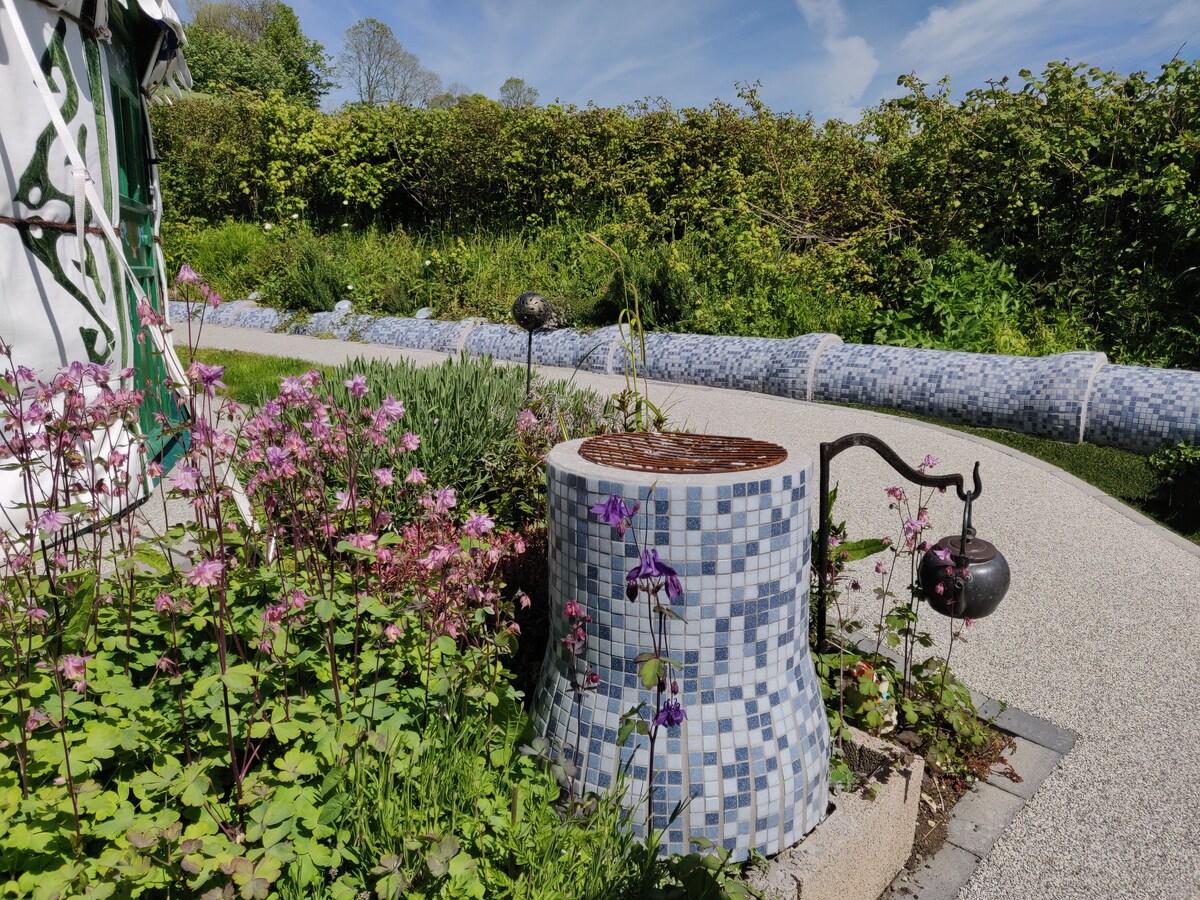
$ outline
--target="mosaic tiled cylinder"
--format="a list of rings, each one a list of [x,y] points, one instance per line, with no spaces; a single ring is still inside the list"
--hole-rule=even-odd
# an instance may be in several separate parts
[[[570,759],[578,746],[577,792],[612,790],[624,765],[631,776],[624,795],[637,833],[645,832],[648,738],[634,734],[621,747],[616,743],[622,715],[642,701],[653,710],[656,692],[642,687],[635,657],[653,647],[645,597],[626,599],[626,574],[636,563],[639,547],[656,546],[662,559],[677,570],[684,590],[671,604],[684,621],[668,620],[670,656],[683,664],[676,676],[687,717],[680,726],[660,729],[655,754],[654,828],[666,828],[664,851],[689,852],[692,837],[705,837],[744,860],[752,849],[769,855],[791,846],[823,819],[828,805],[829,729],[808,645],[812,462],[792,451],[783,463],[751,471],[704,474],[660,474],[599,465],[579,455],[580,440],[555,446],[548,458],[551,636],[534,705],[535,726]],[[631,529],[623,538],[588,509],[614,495],[641,506]],[[568,630],[563,608],[571,599],[583,604],[592,618],[582,659],[573,659],[562,639]],[[583,692],[578,707],[572,685],[586,669],[600,676],[595,690]],[[690,801],[669,827],[669,816],[681,800]]]

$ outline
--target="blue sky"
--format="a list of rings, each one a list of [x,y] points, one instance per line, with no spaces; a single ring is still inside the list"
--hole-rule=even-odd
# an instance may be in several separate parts
[[[344,30],[359,18],[374,17],[391,26],[399,40],[446,83],[458,82],[494,98],[506,77],[520,76],[540,91],[540,101],[613,106],[662,95],[675,107],[708,105],[715,97],[736,102],[736,83],[760,81],[762,96],[775,110],[854,119],[860,109],[897,94],[896,77],[912,71],[931,83],[948,74],[957,94],[1008,74],[1016,83],[1022,67],[1039,72],[1047,61],[1066,58],[1125,72],[1143,69],[1154,72],[1179,51],[1183,59],[1200,59],[1200,0],[850,0],[491,0],[356,0],[350,3],[290,0],[306,33],[337,53]],[[349,97],[343,91],[332,98],[334,104]]]

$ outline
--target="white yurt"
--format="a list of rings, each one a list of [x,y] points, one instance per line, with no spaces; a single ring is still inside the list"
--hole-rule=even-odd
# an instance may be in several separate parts
[[[106,364],[113,388],[145,390],[140,429],[110,428],[87,452],[115,446],[132,455],[141,472],[154,460],[168,467],[182,437],[170,426],[187,420],[187,398],[177,387],[185,378],[164,327],[139,322],[138,306],[164,314],[167,282],[159,240],[161,199],[147,112],[148,103],[167,100],[191,83],[180,49],[184,36],[178,15],[166,0],[0,0],[0,341],[11,350],[12,362],[46,374],[72,362]],[[0,468],[0,528],[21,533],[26,518],[15,511],[28,501],[28,488],[10,466]],[[153,480],[142,476],[129,488],[92,505],[106,515],[121,513],[148,494]]]

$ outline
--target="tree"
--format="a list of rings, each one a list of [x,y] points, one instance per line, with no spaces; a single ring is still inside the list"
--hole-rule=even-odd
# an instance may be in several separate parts
[[[370,106],[391,102],[406,106],[428,105],[442,90],[440,78],[422,66],[417,56],[404,48],[389,26],[373,18],[358,21],[345,32],[343,49],[339,57],[338,70],[355,88],[360,103]]]
[[[185,52],[197,91],[212,92],[232,88],[244,88],[262,93],[278,90],[291,100],[315,108],[324,94],[333,86],[331,66],[321,44],[306,37],[292,8],[278,0],[233,0],[229,2],[204,2],[199,5],[187,30],[189,42]]]
[[[470,96],[472,92],[468,86],[460,82],[452,82],[441,92],[429,99],[428,107],[432,109],[448,109],[458,105],[466,97]]]
[[[538,90],[530,85],[522,79],[517,77],[510,77],[501,86],[499,94],[499,101],[503,106],[514,109],[534,106],[537,102],[539,94]]]

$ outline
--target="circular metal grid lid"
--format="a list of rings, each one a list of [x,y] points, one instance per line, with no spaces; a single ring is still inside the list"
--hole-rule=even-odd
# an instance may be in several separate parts
[[[656,473],[699,474],[736,472],[770,467],[784,462],[788,456],[787,451],[777,444],[743,437],[674,433],[642,433],[626,432],[601,435],[585,440],[579,447],[580,455],[591,462],[623,469]]]

